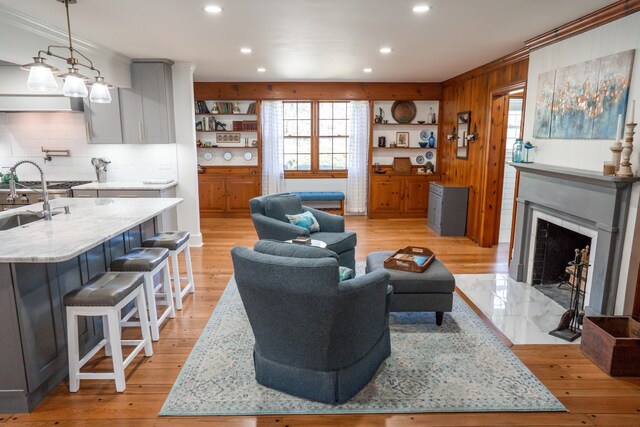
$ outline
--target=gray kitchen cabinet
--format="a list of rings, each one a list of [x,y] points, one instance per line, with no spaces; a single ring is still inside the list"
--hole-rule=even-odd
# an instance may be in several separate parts
[[[174,62],[167,60],[148,60],[141,59],[133,61],[131,68],[132,85],[131,89],[119,88],[121,118],[124,143],[146,143],[150,144],[169,143],[175,143],[175,136],[172,75],[171,66]]]
[[[157,232],[156,218],[152,218],[69,260],[56,263],[0,263],[0,357],[0,413],[29,412],[68,375],[68,365],[66,327],[66,313],[63,300],[65,294],[84,285],[95,276],[107,271],[112,260],[134,247],[139,247],[142,241]],[[78,331],[81,357],[103,339],[101,317],[83,317],[78,320]]]
[[[74,189],[73,192],[73,197],[80,198],[97,198],[98,194],[97,190],[78,190]]]
[[[466,231],[467,206],[468,194],[468,187],[448,186],[432,182],[430,186],[428,209],[428,226],[439,235],[444,236],[464,236]]]
[[[123,140],[121,119],[119,94],[118,90],[111,90],[112,102],[108,104],[91,103],[89,97],[84,99],[84,111],[88,144],[122,144]]]

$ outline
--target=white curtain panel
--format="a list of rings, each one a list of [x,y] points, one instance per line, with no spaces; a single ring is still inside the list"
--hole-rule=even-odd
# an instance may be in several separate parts
[[[348,172],[346,202],[346,213],[353,215],[365,215],[367,211],[368,187],[368,161],[369,139],[369,101],[352,101],[349,106],[350,110],[350,127],[349,131],[347,164],[348,168]]]
[[[285,191],[284,170],[284,163],[283,154],[284,150],[283,127],[283,105],[282,101],[263,101],[261,110],[262,140],[262,195],[280,193]]]

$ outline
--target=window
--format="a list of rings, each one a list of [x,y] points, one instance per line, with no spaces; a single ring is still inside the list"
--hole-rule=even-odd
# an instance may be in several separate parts
[[[347,147],[349,123],[349,108],[347,101],[285,101],[284,106],[284,164],[286,177],[306,175],[346,176],[347,164]]]
[[[284,166],[285,170],[311,170],[311,166],[312,112],[312,106],[311,102],[285,102],[283,106],[284,108]]]

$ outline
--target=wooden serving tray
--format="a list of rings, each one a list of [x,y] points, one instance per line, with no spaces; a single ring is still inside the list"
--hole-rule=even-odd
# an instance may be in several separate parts
[[[408,246],[403,249],[398,250],[390,257],[384,261],[384,267],[386,268],[411,272],[417,273],[421,273],[425,271],[435,259],[435,255],[429,248]],[[417,256],[426,257],[427,261],[421,265],[417,264],[412,258],[412,256]],[[404,254],[407,257],[399,257]]]

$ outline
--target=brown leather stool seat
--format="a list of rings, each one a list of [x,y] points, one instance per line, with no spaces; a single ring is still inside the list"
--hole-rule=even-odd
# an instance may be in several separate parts
[[[104,306],[111,307],[115,306],[137,288],[143,284],[144,275],[139,273],[106,272],[99,275],[83,286],[67,293],[64,297],[64,306]]]
[[[169,256],[169,250],[164,248],[134,248],[123,256],[118,258],[111,263],[110,268],[112,271],[131,272],[146,272],[154,270],[157,267]]]
[[[143,247],[156,247],[165,248],[172,251],[176,250],[189,240],[190,236],[190,233],[185,231],[167,231],[165,232],[161,232],[156,234],[150,238],[145,240],[142,244]]]

